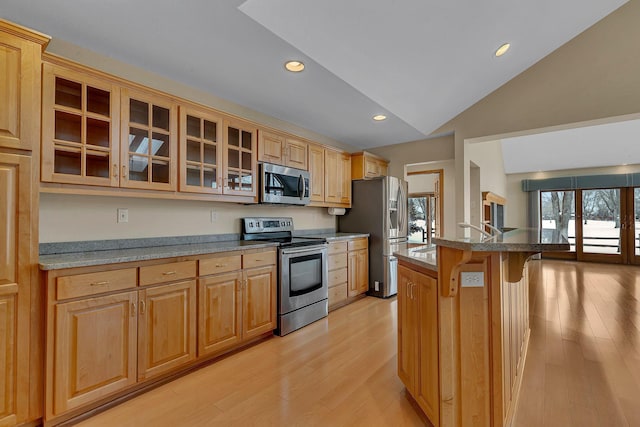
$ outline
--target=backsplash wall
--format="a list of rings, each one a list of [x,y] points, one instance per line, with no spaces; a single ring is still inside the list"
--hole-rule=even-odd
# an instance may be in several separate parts
[[[231,203],[114,197],[50,194],[44,193],[40,199],[40,243],[93,240],[217,234],[241,233],[240,218],[248,216],[292,216],[296,230],[320,229],[336,229],[336,218],[328,214],[326,208],[318,208],[291,206],[245,205]],[[117,223],[117,208],[128,208],[128,223]],[[211,210],[215,211],[215,222],[211,221]]]

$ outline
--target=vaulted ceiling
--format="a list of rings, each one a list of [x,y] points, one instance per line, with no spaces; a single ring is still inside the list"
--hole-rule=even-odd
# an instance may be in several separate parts
[[[623,4],[626,0],[490,0],[486,1],[456,0],[441,2],[422,0],[387,1],[383,0],[239,0],[178,2],[173,0],[114,0],[90,3],[82,0],[1,0],[0,17],[189,85],[217,96],[359,148],[369,148],[425,138],[437,128]],[[284,71],[283,64],[288,59],[299,59],[307,65],[302,73],[294,74]],[[511,43],[511,50],[499,59],[493,52],[505,42]],[[385,114],[388,118],[380,123],[372,120],[374,114]]]

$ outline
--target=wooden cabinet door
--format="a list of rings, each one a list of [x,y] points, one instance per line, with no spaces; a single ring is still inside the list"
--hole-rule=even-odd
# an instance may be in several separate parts
[[[370,157],[364,156],[364,177],[371,178],[380,176],[381,172],[380,166],[379,162],[375,159]]]
[[[233,195],[257,197],[257,173],[256,136],[257,130],[254,124],[240,120],[232,119],[224,119],[224,144],[223,157],[224,171],[223,176],[224,184],[223,193]]]
[[[416,387],[417,374],[418,338],[418,330],[420,326],[418,320],[418,313],[416,303],[414,299],[415,294],[414,290],[415,284],[413,280],[414,272],[403,266],[398,266],[398,356],[398,375],[412,395]]]
[[[115,84],[93,77],[85,72],[81,73],[51,64],[45,63],[43,67],[42,162],[41,181],[119,187],[119,130],[119,89]]]
[[[336,151],[327,149],[325,152],[325,169],[324,173],[325,185],[325,201],[329,203],[339,203],[341,199],[341,193],[342,188],[340,162],[340,154]]]
[[[286,141],[285,152],[286,150],[286,165],[290,167],[306,170],[308,169],[308,154],[307,156],[308,144],[302,141],[290,138],[287,138]]]
[[[267,332],[273,331],[277,326],[276,320],[277,312],[277,294],[276,287],[277,283],[276,272],[276,266],[268,266],[244,271],[243,292],[242,304],[243,306],[243,319],[242,326],[244,339],[249,339]]]
[[[31,245],[37,245],[37,240],[33,241],[31,221],[32,193],[31,158],[26,156],[0,153],[0,241],[2,245],[0,252],[0,425],[14,425],[25,421],[27,406],[29,402],[29,347],[30,303]]]
[[[232,347],[240,342],[242,337],[241,325],[242,321],[241,315],[242,311],[242,292],[241,287],[242,275],[239,271],[233,273],[216,275],[199,279],[199,292],[198,296],[199,306],[199,329],[198,352],[199,356],[216,353],[222,350]]]
[[[192,280],[186,282],[164,285],[140,291],[138,357],[138,379],[143,380],[169,371],[194,359],[196,354],[196,282]]]
[[[309,153],[308,155],[309,159],[308,164],[310,175],[310,198],[311,202],[317,202],[321,203],[325,201],[325,148],[315,145],[309,145],[308,149]]]
[[[0,147],[29,150],[38,147],[40,127],[41,71],[40,65],[41,51],[41,45],[9,33],[3,32],[4,26],[19,32],[24,31],[7,22],[1,22],[0,27],[0,79]],[[46,40],[43,36],[41,42],[43,44]]]
[[[121,93],[121,173],[120,186],[131,188],[177,191],[177,164],[178,142],[177,117],[177,104],[169,98],[122,88]]]
[[[338,160],[338,169],[339,203],[340,203],[346,206],[351,206],[351,156],[347,153],[340,153]]]
[[[285,137],[281,135],[260,129],[258,132],[259,133],[258,146],[258,160],[262,162],[274,163],[275,164],[285,165],[285,161],[283,157],[285,150]]]
[[[362,249],[357,251],[356,252],[357,280],[358,293],[365,293],[369,290],[368,259],[368,249]]]
[[[420,273],[414,272],[416,279],[414,291],[414,297],[417,304],[418,317],[418,324],[414,327],[419,327],[418,370],[418,379],[414,396],[416,400],[434,425],[439,425],[439,388],[438,341],[438,289],[437,280],[433,278]]]
[[[180,106],[179,150],[180,154],[179,177],[179,185],[180,191],[215,194],[222,193],[223,172],[222,165],[223,140],[222,133],[222,117],[193,107]]]
[[[347,268],[348,272],[348,297],[353,297],[359,294],[358,277],[358,271],[357,264],[358,262],[357,251],[350,251],[348,254],[348,264]]]
[[[52,380],[54,384],[54,407],[52,412],[56,415],[91,402],[136,383],[137,314],[137,291],[87,299],[55,305],[55,324],[54,349],[55,353],[54,372]]]

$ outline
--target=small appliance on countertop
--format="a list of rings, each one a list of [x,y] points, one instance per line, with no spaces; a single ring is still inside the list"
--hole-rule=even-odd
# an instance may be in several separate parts
[[[327,244],[325,238],[293,237],[292,233],[294,228],[292,217],[248,217],[242,219],[242,240],[259,240],[275,242],[279,242],[278,257],[278,327],[275,333],[281,336],[285,335],[324,317],[328,316],[328,285]]]

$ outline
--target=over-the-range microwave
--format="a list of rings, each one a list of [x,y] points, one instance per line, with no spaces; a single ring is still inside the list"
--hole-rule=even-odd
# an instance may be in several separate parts
[[[274,204],[305,205],[310,202],[309,189],[310,175],[308,171],[266,163],[262,163],[259,168],[260,174],[260,202]]]

